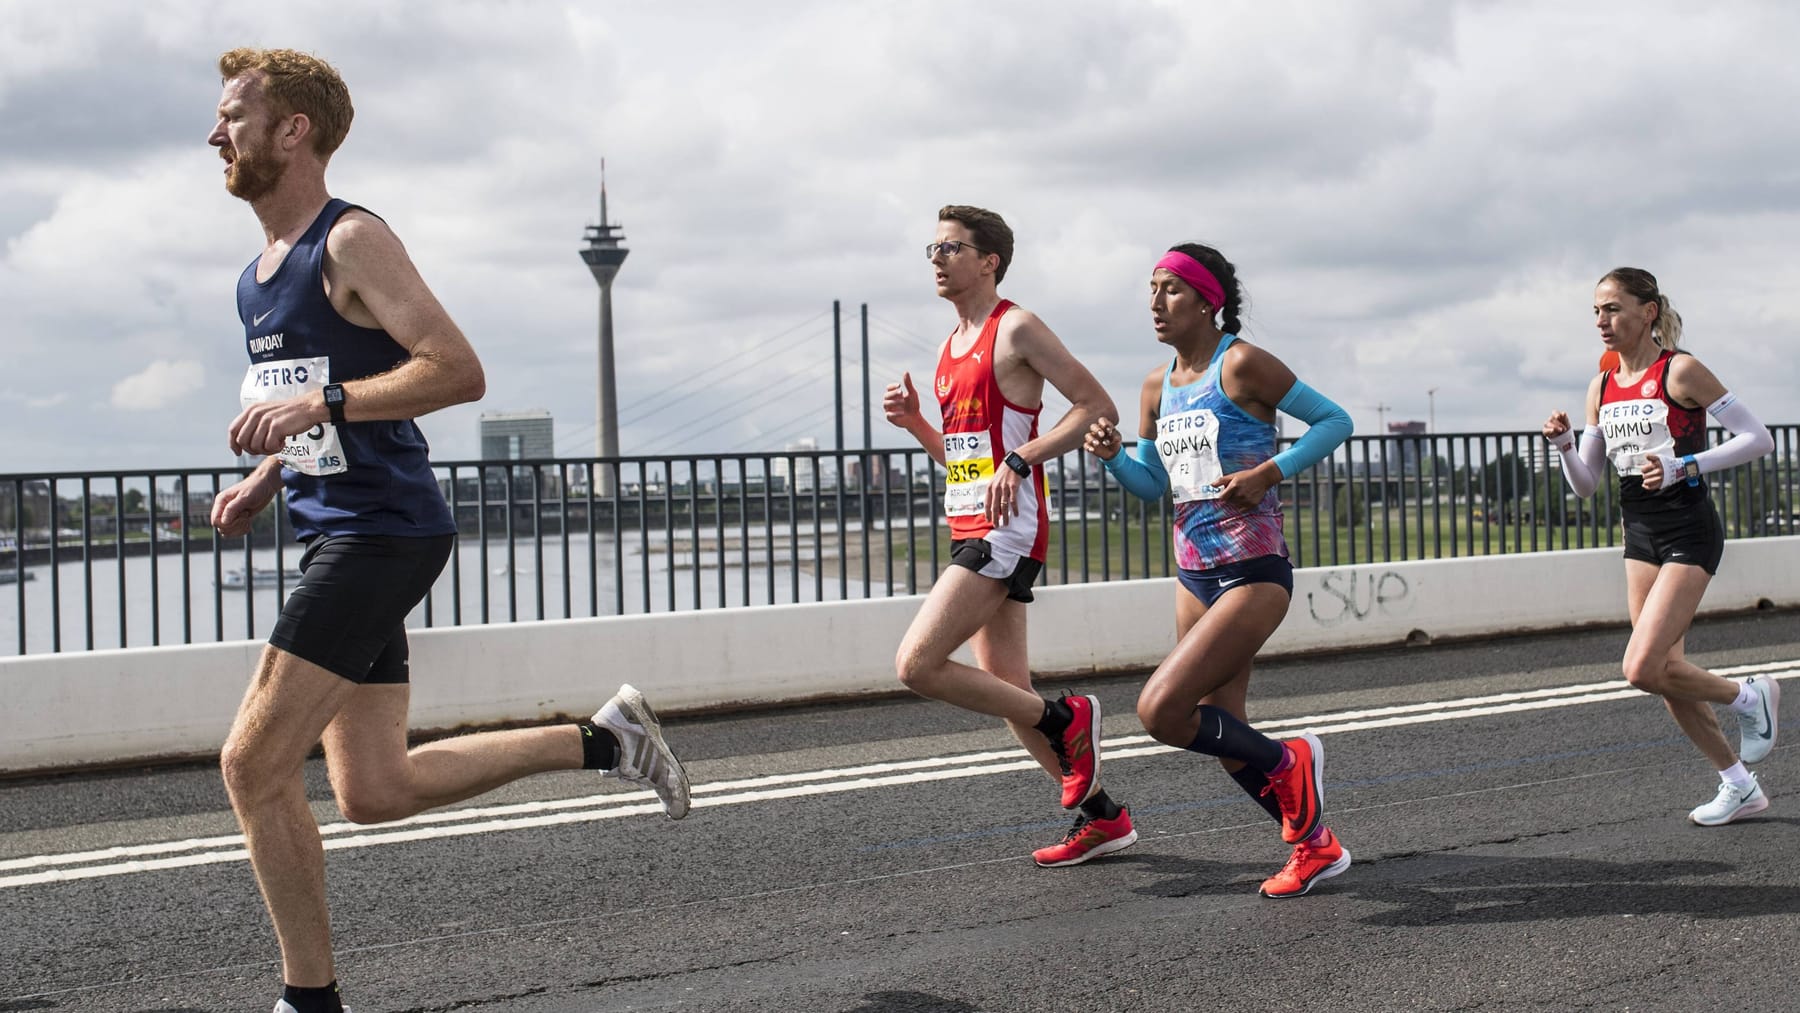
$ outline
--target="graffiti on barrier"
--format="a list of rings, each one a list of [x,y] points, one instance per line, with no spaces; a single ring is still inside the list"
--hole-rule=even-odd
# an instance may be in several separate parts
[[[1318,590],[1307,592],[1307,605],[1312,619],[1321,626],[1330,627],[1349,622],[1360,622],[1372,615],[1397,616],[1410,613],[1416,603],[1412,597],[1410,584],[1402,574],[1391,570],[1378,572],[1351,570],[1331,570],[1322,575]]]

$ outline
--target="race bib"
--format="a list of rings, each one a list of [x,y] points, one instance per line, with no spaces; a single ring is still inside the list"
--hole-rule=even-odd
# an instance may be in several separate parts
[[[994,473],[994,466],[990,433],[985,431],[943,434],[947,479],[945,497],[945,514],[952,517],[984,514],[987,490]]]
[[[252,363],[248,369],[240,391],[241,405],[246,408],[254,404],[288,399],[321,390],[329,381],[329,356]],[[305,433],[288,437],[280,456],[284,466],[309,476],[323,476],[345,472],[348,466],[335,425],[322,422]]]
[[[1217,483],[1223,475],[1217,449],[1219,423],[1213,412],[1206,409],[1196,409],[1157,419],[1157,448],[1168,477],[1175,503],[1217,499],[1223,494]]]
[[[1659,398],[1604,403],[1599,406],[1599,423],[1606,445],[1606,452],[1619,476],[1641,475],[1641,465],[1647,453],[1672,450],[1673,443],[1667,424],[1668,404]]]

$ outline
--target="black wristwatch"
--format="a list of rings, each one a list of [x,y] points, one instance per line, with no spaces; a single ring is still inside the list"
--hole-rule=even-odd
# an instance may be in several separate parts
[[[328,410],[330,421],[336,425],[346,424],[345,409],[345,395],[342,384],[326,384],[322,389],[325,404]]]
[[[1007,454],[1002,462],[1022,477],[1030,477],[1032,470],[1031,466],[1015,451]]]

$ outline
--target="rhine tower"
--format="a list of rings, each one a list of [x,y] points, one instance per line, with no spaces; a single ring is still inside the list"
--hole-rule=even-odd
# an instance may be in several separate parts
[[[602,163],[599,224],[587,226],[585,233],[586,244],[579,252],[600,288],[598,397],[597,402],[598,429],[597,455],[602,458],[619,457],[617,394],[614,361],[614,336],[612,306],[612,283],[629,252],[623,245],[624,237],[621,226],[609,222],[603,160]],[[602,468],[599,477],[599,491],[606,496],[615,495],[614,474],[611,468]]]

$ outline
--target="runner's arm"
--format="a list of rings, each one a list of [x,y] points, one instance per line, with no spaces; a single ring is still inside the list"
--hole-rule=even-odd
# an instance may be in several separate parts
[[[327,237],[326,273],[332,286],[343,286],[351,317],[359,307],[410,354],[408,359],[387,373],[343,383],[347,421],[410,419],[456,404],[478,400],[485,392],[485,371],[469,342],[427,286],[395,233],[374,216],[353,211],[345,215]],[[329,421],[322,395],[316,395],[317,422]],[[333,305],[345,306],[334,292]]]
[[[1700,473],[1705,474],[1727,469],[1751,462],[1773,450],[1774,442],[1765,425],[1701,363],[1691,355],[1678,355],[1669,367],[1669,395],[1682,402],[1705,403],[1707,412],[1734,435],[1719,445],[1692,455]],[[1665,483],[1681,472],[1681,460],[1670,454],[1658,454]]]
[[[1121,446],[1111,458],[1103,458],[1103,464],[1125,490],[1140,498],[1152,501],[1160,500],[1168,488],[1168,476],[1155,442],[1157,414],[1160,406],[1163,369],[1159,367],[1151,372],[1144,382],[1140,397],[1140,436],[1134,449],[1127,449]]]
[[[1099,418],[1118,419],[1117,409],[1102,385],[1067,349],[1056,335],[1036,315],[1016,310],[1008,314],[1003,327],[1015,316],[1019,318],[1011,335],[1011,341],[1016,353],[1071,404],[1069,411],[1049,430],[1013,450],[1028,463],[1035,466],[1078,448],[1091,424]]]
[[[1277,412],[1286,412],[1309,423],[1309,430],[1295,446],[1245,470],[1224,475],[1219,481],[1220,499],[1247,510],[1282,480],[1326,458],[1351,434],[1350,418],[1340,407],[1305,386],[1279,358],[1256,345],[1240,341],[1227,348],[1221,372],[1221,390],[1241,408],[1272,423]]]
[[[1278,410],[1308,423],[1310,427],[1292,446],[1276,454],[1273,459],[1283,478],[1290,478],[1325,459],[1347,440],[1353,431],[1353,422],[1345,410],[1297,378],[1276,406]]]
[[[1564,477],[1571,490],[1584,499],[1590,497],[1597,488],[1605,461],[1605,440],[1598,422],[1599,385],[1605,374],[1599,374],[1590,384],[1587,401],[1587,424],[1582,432],[1579,447],[1567,413],[1553,412],[1543,427],[1543,433],[1560,455]]]
[[[945,451],[941,432],[924,420],[920,407],[920,400],[909,373],[905,372],[900,383],[886,385],[883,401],[884,415],[890,423],[907,431],[919,442],[924,450],[940,465],[945,463]]]
[[[281,489],[281,457],[271,456],[261,461],[247,476],[217,494],[210,512],[210,523],[226,537],[235,537],[249,531],[253,520]]]

